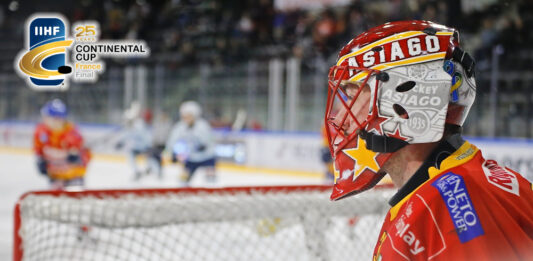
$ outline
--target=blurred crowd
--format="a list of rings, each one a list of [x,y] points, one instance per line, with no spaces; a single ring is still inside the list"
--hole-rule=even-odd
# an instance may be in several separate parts
[[[57,5],[48,6],[44,3],[36,3],[29,7],[27,3],[20,1],[9,1],[1,7],[0,24],[4,27],[13,25],[17,19],[25,19],[27,15],[21,15],[21,11],[37,10],[42,11],[63,9],[71,22],[79,20],[99,20],[103,30],[102,38],[123,39],[146,39],[150,45],[155,61],[163,61],[174,66],[199,63],[226,64],[254,58],[295,55],[304,58],[321,55],[327,58],[334,56],[339,47],[363,31],[388,21],[411,19],[429,20],[458,28],[462,34],[467,50],[473,52],[478,60],[486,59],[493,45],[501,44],[509,50],[527,49],[527,44],[533,37],[530,29],[533,25],[533,2],[524,0],[494,1],[471,1],[451,0],[445,1],[423,0],[381,0],[375,1],[357,0],[348,5],[316,9],[296,8],[276,8],[276,0],[178,0],[156,1],[134,0],[86,0],[72,2],[59,0]]]
[[[493,73],[480,73],[476,79],[478,83],[478,105],[473,110],[471,135],[486,135],[483,117],[493,117],[487,110],[491,105],[500,107],[500,117],[512,121],[516,119],[528,128],[512,128],[524,132],[514,133],[502,127],[497,135],[518,136],[533,136],[533,122],[529,117],[533,112],[533,102],[525,98],[531,87],[530,66],[533,62],[533,49],[528,43],[533,42],[533,2],[528,0],[446,0],[329,0],[323,2],[343,4],[322,7],[295,5],[306,1],[288,0],[81,0],[32,1],[8,0],[0,3],[0,37],[10,40],[0,42],[0,74],[7,83],[0,87],[0,117],[12,119],[28,119],[36,116],[33,104],[40,104],[46,97],[11,87],[20,83],[21,79],[12,73],[16,54],[20,52],[25,33],[24,23],[29,16],[37,12],[63,13],[71,23],[82,20],[97,20],[101,26],[101,39],[143,39],[150,46],[151,54],[148,59],[106,59],[107,72],[98,83],[90,88],[76,88],[60,97],[76,102],[73,112],[81,121],[109,123],[117,121],[117,116],[126,105],[112,97],[119,97],[122,68],[126,64],[143,63],[151,72],[148,77],[156,76],[156,68],[163,67],[159,91],[160,101],[149,100],[147,104],[160,106],[170,112],[174,111],[178,100],[197,99],[205,108],[205,115],[214,127],[229,127],[240,109],[247,108],[252,123],[247,123],[245,128],[260,129],[267,126],[268,61],[275,57],[286,59],[293,56],[301,58],[301,92],[305,100],[313,99],[313,110],[305,110],[309,124],[302,130],[315,130],[322,110],[319,82],[325,79],[325,72],[334,61],[340,48],[357,35],[370,28],[390,21],[412,19],[429,20],[457,28],[460,32],[462,46],[476,58],[478,72],[493,70],[493,52],[499,51],[499,76],[492,77]],[[486,99],[493,83],[497,83],[500,94],[496,105]],[[250,87],[250,79],[256,79],[256,87]],[[149,80],[150,87],[156,85],[157,80]],[[503,98],[504,95],[516,95],[521,97]],[[85,111],[100,111],[90,115]],[[250,61],[257,66],[248,66]]]

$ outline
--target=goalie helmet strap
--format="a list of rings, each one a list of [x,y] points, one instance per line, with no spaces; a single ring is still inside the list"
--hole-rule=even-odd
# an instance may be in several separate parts
[[[452,59],[455,61],[459,62],[463,67],[468,77],[472,77],[474,75],[475,67],[475,62],[473,58],[466,52],[464,51],[459,47],[455,47],[453,52],[452,55]]]
[[[388,153],[395,152],[403,147],[409,143],[407,142],[396,138],[379,135],[369,132],[363,130],[359,132],[361,136],[366,142],[366,148],[371,150],[375,152]]]

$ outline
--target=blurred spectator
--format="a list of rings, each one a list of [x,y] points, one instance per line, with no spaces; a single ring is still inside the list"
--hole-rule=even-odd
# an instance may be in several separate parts
[[[491,69],[494,46],[501,46],[504,54],[499,57],[500,77],[510,71],[518,70],[529,72],[529,66],[533,61],[533,49],[529,44],[533,39],[533,2],[522,0],[511,1],[423,0],[355,0],[345,5],[333,5],[333,1],[327,1],[322,8],[304,6],[279,9],[274,0],[172,0],[154,1],[138,0],[132,1],[98,0],[70,1],[59,0],[58,4],[52,5],[43,1],[10,1],[0,5],[0,34],[14,41],[4,41],[0,47],[5,66],[0,66],[6,76],[13,73],[13,62],[20,51],[26,35],[24,23],[34,10],[63,13],[71,23],[82,20],[97,20],[100,24],[102,39],[144,39],[151,49],[151,55],[146,59],[105,59],[109,69],[125,63],[146,63],[148,67],[155,65],[166,66],[169,72],[162,81],[164,85],[172,79],[180,82],[193,81],[199,85],[217,86],[212,79],[206,80],[206,74],[196,73],[199,65],[209,67],[214,71],[235,71],[234,75],[245,75],[247,71],[241,69],[246,67],[249,61],[263,63],[274,57],[284,60],[293,55],[301,59],[302,75],[322,66],[316,64],[330,64],[337,54],[336,50],[361,32],[384,22],[408,19],[427,19],[458,28],[465,51],[475,55],[478,71]],[[163,87],[173,99],[197,98],[201,92],[195,88],[174,90]],[[17,118],[30,113],[13,105],[3,105],[0,113],[3,117]],[[83,118],[90,121],[112,122],[111,117],[95,114]],[[13,98],[12,90],[6,87],[4,104],[15,104],[20,101]],[[98,84],[106,82],[105,78],[114,79],[107,71]],[[97,107],[88,103],[80,103],[84,110]],[[488,86],[487,79],[478,78],[479,86]],[[21,94],[18,99],[24,102],[33,98]],[[9,2],[18,2],[17,8],[12,8]],[[489,88],[478,88],[478,92],[488,92]],[[532,111],[533,106],[529,105],[523,110]],[[98,99],[104,105],[106,99]],[[257,79],[263,83],[268,79]],[[241,84],[235,84],[236,88],[241,88]],[[531,122],[528,128],[533,129]],[[267,71],[262,68],[257,71]]]
[[[398,0],[354,1],[348,6],[331,6],[326,9],[307,9],[306,5],[300,9],[280,10],[275,8],[272,0],[181,1],[177,0],[157,1],[115,1],[111,0],[95,1],[88,0],[77,3],[64,2],[57,11],[70,15],[70,20],[92,19],[101,22],[102,38],[123,39],[145,39],[150,45],[154,59],[158,62],[166,62],[171,66],[204,62],[211,62],[220,66],[253,58],[267,58],[271,56],[284,56],[292,54],[303,58],[332,53],[329,49],[334,49],[368,28],[388,21],[408,19],[423,19],[457,27],[462,34],[475,37],[468,42],[478,43],[470,46],[477,48],[469,51],[484,56],[493,44],[501,43],[508,51],[518,47],[529,48],[527,44],[533,37],[529,29],[533,22],[532,14],[533,5],[528,1],[499,2],[495,1],[469,1],[451,0],[447,1],[421,0],[402,1]],[[13,15],[7,6],[0,6],[0,26],[4,28],[17,28],[12,24],[22,23],[26,16]],[[45,3],[35,2],[34,10],[50,10]],[[23,35],[23,30],[17,29],[17,33]]]
[[[351,8],[347,17],[346,16],[347,21],[346,22],[346,30],[345,30],[343,38],[346,39],[346,42],[354,37],[354,35],[357,35],[369,29],[364,17],[359,6],[354,6],[356,7]]]
[[[333,37],[335,36],[336,32],[336,22],[334,13],[330,10],[324,10],[319,19],[315,24],[313,31],[313,37],[314,43],[317,47],[320,52],[325,53],[330,53],[329,48],[328,48],[334,41]]]

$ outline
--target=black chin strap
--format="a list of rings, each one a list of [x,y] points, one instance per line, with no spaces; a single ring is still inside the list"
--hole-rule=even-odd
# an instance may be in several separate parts
[[[386,153],[391,153],[396,151],[408,144],[408,142],[395,138],[379,135],[369,132],[361,130],[359,134],[366,142],[366,148],[375,152]]]
[[[474,75],[475,67],[475,62],[473,58],[469,54],[458,47],[455,47],[453,52],[452,53],[452,59],[455,61],[459,62],[463,67],[466,73],[469,78],[473,76]]]

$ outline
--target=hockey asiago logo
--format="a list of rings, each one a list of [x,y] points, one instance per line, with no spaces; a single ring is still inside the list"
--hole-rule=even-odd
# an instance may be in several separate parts
[[[394,137],[409,141],[415,138],[417,143],[432,142],[439,139],[442,134],[447,111],[450,93],[449,92],[449,84],[452,78],[442,68],[442,61],[431,61],[421,64],[417,64],[394,68],[386,71],[390,77],[390,82],[395,84],[388,84],[382,85],[378,92],[381,103],[379,107],[379,114],[390,119],[382,124],[382,128],[388,133],[398,135]],[[397,106],[409,113],[404,117],[399,117]],[[409,89],[399,92],[397,86],[404,86],[408,85]],[[413,72],[416,72],[418,79],[414,82],[412,76]]]
[[[338,60],[337,65],[341,65],[347,63],[347,65],[355,67],[363,67],[380,70],[385,70],[404,65],[419,63],[442,59],[445,57],[449,40],[453,33],[451,32],[437,32],[436,35],[428,35],[419,31],[410,31],[390,36],[358,49],[353,50],[353,52],[342,57]],[[368,74],[365,72],[361,72],[354,75],[354,71],[350,71],[351,81],[358,81],[363,79]]]
[[[497,187],[503,190],[516,195],[519,196],[519,186],[517,178],[515,174],[509,171],[503,167],[499,166],[497,162],[493,160],[486,160],[483,165],[482,168],[486,177],[488,182]]]

